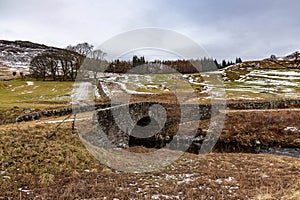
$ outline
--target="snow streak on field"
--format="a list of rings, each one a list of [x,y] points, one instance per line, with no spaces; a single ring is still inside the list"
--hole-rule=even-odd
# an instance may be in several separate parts
[[[192,87],[195,86],[199,87],[204,85],[200,79],[201,75],[192,75],[170,74],[149,74],[145,75],[129,74],[102,74],[99,80],[101,81],[104,91],[111,95],[114,93],[122,91],[129,94],[146,94],[163,93],[167,93],[171,91],[180,91],[184,90],[188,87]]]
[[[239,79],[232,82],[225,82],[226,86],[226,91],[231,92],[246,92],[249,94],[243,94],[244,97],[251,97],[256,95],[258,97],[263,95],[261,94],[272,95],[277,98],[296,98],[300,97],[300,69],[290,69],[282,70],[284,69],[273,70],[275,69],[269,70],[254,70],[243,76]]]
[[[184,92],[186,83],[188,85],[205,98],[209,98],[211,90],[214,88],[223,87],[226,92],[226,97],[229,99],[246,100],[256,100],[280,98],[285,98],[287,99],[300,97],[300,69],[261,69],[259,70],[253,70],[245,75],[241,75],[239,79],[234,81],[230,81],[226,80],[226,75],[221,71],[201,73],[202,74],[188,74],[184,75],[178,74],[151,74],[147,75],[119,74],[102,74],[101,80],[103,87],[107,93],[111,94],[119,92],[124,92],[130,94],[142,94],[165,93],[176,90],[178,92]]]

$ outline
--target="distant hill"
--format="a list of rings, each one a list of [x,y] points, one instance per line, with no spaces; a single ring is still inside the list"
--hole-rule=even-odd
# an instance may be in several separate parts
[[[290,68],[300,68],[300,53],[297,51],[293,53],[286,56],[280,57],[276,57],[275,55],[271,55],[270,58],[262,59],[264,60],[247,61],[229,66],[224,70],[240,70],[249,69],[247,70],[256,69],[271,69]]]
[[[299,70],[300,68],[300,53],[297,51],[293,53],[286,56],[280,57],[276,57],[275,55],[271,55],[270,58],[268,58],[261,60],[251,61],[247,61],[233,65],[229,66],[224,69],[225,75],[226,73],[226,79],[224,80],[231,80],[231,81],[240,79],[242,77],[255,70],[286,70],[284,71],[291,70]]]
[[[284,57],[276,59],[279,60],[283,60],[296,61],[300,61],[300,55],[299,51],[297,51],[293,53]]]
[[[49,50],[60,51],[64,49],[54,47],[50,47],[42,44],[33,43],[28,41],[18,41],[20,40],[14,41],[0,40],[0,66],[3,66],[8,68],[11,70],[27,70],[29,67],[30,62],[34,57],[43,52],[47,50]]]
[[[19,41],[21,40],[14,41],[0,40],[0,67],[7,67],[9,71],[13,71],[17,70],[21,71],[28,70],[31,60],[36,56],[47,50],[56,51],[61,54],[61,51],[65,51],[65,49],[54,47],[43,45],[45,44],[40,44],[27,41]],[[229,66],[224,70],[236,70],[270,68],[270,69],[277,68],[275,69],[282,68],[300,68],[300,53],[297,51],[286,56],[280,57],[273,55],[263,60],[253,61],[248,61]]]

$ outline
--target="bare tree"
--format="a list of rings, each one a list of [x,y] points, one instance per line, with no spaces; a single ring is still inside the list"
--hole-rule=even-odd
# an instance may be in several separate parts
[[[56,80],[59,78],[63,80],[75,80],[75,79],[77,75],[77,71],[79,68],[83,59],[83,56],[75,52],[67,50],[55,51],[57,50],[50,50],[44,52],[37,56],[33,58],[30,64],[30,69],[35,78],[44,80],[47,78],[51,78],[52,80]]]
[[[45,80],[48,75],[49,77],[49,72],[51,71],[52,65],[51,67],[52,62],[51,61],[51,56],[50,58],[48,51],[46,54],[46,52],[33,58],[30,64],[30,70],[33,75],[36,79],[42,79],[43,81]]]
[[[97,79],[98,73],[103,72],[104,72],[106,68],[107,68],[109,64],[108,63],[104,58],[106,55],[106,53],[99,49],[97,49],[88,54],[88,55],[84,62],[83,67],[84,69],[93,73],[94,79]]]
[[[70,50],[78,53],[86,57],[89,54],[93,51],[94,46],[90,44],[89,44],[86,42],[82,43],[80,43],[74,46],[70,45],[65,48],[68,50]]]
[[[103,60],[104,58],[107,54],[101,50],[100,49],[96,49],[94,50],[90,53],[88,57],[89,57],[93,59],[99,60]]]

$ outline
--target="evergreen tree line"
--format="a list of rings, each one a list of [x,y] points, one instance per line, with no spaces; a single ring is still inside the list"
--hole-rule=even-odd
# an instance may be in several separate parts
[[[211,71],[221,69],[233,64],[242,62],[241,58],[236,58],[235,62],[223,60],[220,64],[216,59],[208,58],[189,60],[165,60],[167,61],[156,60],[150,62],[146,60],[144,56],[139,57],[135,55],[133,56],[131,61],[117,60],[111,62],[105,61],[105,53],[97,48],[95,51],[93,46],[87,43],[81,43],[74,46],[70,45],[65,48],[67,49],[55,49],[55,48],[45,51],[33,58],[30,64],[30,69],[31,73],[36,79],[45,80],[59,80],[63,81],[68,80],[75,80],[79,70],[86,73],[87,78],[92,74],[95,79],[99,72],[124,73],[136,73],[140,74],[153,73],[171,73],[178,72],[183,74],[188,73],[193,73]]]
[[[218,64],[218,68],[221,69],[229,66],[232,65],[240,63],[242,63],[242,59],[239,57],[237,57],[235,62],[231,61],[222,60],[222,62]]]
[[[241,58],[236,58],[236,62],[228,61],[223,60],[221,63],[218,63],[216,59],[208,58],[197,59],[191,60],[169,60],[165,61],[157,60],[150,62],[145,60],[144,56],[140,57],[134,55],[131,61],[124,61],[116,60],[111,62],[105,72],[120,73],[137,73],[141,74],[150,73],[172,73],[177,72],[185,74],[188,73],[193,73],[202,72],[213,71],[227,67],[234,64],[242,62]]]

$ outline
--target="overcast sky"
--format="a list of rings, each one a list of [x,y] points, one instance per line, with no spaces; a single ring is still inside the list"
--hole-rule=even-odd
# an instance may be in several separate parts
[[[86,41],[97,46],[103,42],[120,33],[134,29],[146,27],[167,28],[185,35],[204,47],[211,56],[220,60],[224,58],[234,60],[237,56],[245,60],[266,58],[273,54],[281,56],[300,49],[300,0],[294,0],[168,0],[88,0],[84,1],[68,0],[0,0],[0,39],[9,40],[27,40],[52,46],[65,47],[69,44],[75,44]]]

